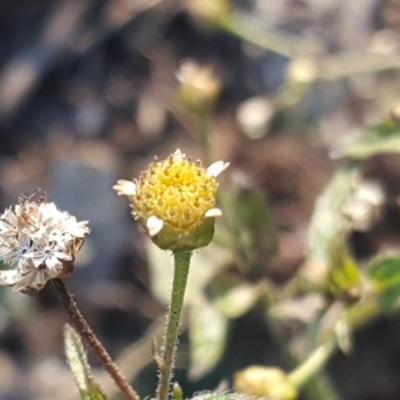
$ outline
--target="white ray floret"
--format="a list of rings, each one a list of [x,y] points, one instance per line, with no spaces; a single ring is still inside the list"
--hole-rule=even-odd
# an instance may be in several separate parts
[[[160,232],[163,227],[164,223],[161,219],[156,217],[157,216],[152,216],[147,219],[146,224],[147,229],[150,236],[154,236],[158,233]]]
[[[214,208],[209,210],[205,213],[205,217],[207,218],[214,217],[221,217],[222,215],[222,211],[218,208]]]
[[[229,164],[228,162],[218,161],[208,167],[207,170],[208,174],[213,177],[216,177],[221,174],[224,170],[228,168]]]
[[[123,195],[132,196],[136,195],[137,189],[137,187],[135,183],[131,181],[122,180],[118,180],[116,185],[113,186],[113,189],[117,191],[118,195]]]

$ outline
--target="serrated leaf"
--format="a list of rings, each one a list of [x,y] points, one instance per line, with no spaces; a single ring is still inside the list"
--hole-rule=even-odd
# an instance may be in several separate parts
[[[215,301],[215,303],[224,315],[229,318],[236,318],[246,313],[255,303],[264,289],[259,285],[248,282],[238,275],[230,275],[224,274],[215,278],[210,285],[210,291]]]
[[[92,375],[80,337],[73,328],[66,324],[64,330],[64,337],[65,353],[81,395],[81,400],[106,400],[106,397],[100,387],[95,381]]]
[[[343,146],[337,153],[336,155],[351,158],[357,160],[362,160],[364,159],[380,153],[396,152],[400,152],[400,129],[390,121],[385,122],[370,128],[356,140]]]
[[[190,310],[189,327],[190,349],[191,358],[190,375],[191,379],[199,379],[212,369],[220,359],[225,348],[227,334],[228,332],[228,320],[217,307],[203,298],[198,298],[197,301],[192,303]]]

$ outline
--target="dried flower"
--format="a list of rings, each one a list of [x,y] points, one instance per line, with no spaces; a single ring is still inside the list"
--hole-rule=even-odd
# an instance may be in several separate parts
[[[16,269],[0,271],[0,285],[12,286],[13,290],[32,296],[42,289],[49,280],[66,276],[72,273],[75,256],[84,242],[84,238],[90,231],[87,225],[87,221],[78,222],[75,217],[66,212],[59,211],[53,203],[47,203],[44,195],[37,201],[21,196],[18,203],[12,208],[7,209],[0,217],[0,260],[7,264],[14,266]]]
[[[370,230],[381,214],[382,208],[386,200],[384,190],[379,182],[370,180],[362,180],[358,178],[352,183],[351,191],[341,207],[341,212],[346,219],[349,226],[349,228],[362,232],[366,232]]]
[[[174,251],[193,250],[208,245],[213,236],[215,217],[221,216],[221,212],[216,206],[217,183],[215,178],[230,165],[219,160],[208,168],[204,169],[200,161],[194,163],[178,150],[164,161],[155,161],[149,166],[148,170],[142,173],[138,180],[132,181],[119,180],[114,189],[121,195],[127,195],[132,203],[134,218],[146,228],[154,243],[163,249],[169,249]]]

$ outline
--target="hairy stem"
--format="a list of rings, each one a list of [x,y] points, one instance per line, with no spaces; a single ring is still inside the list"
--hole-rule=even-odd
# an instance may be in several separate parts
[[[128,400],[139,400],[139,397],[129,384],[128,381],[111,358],[103,346],[85,320],[68,290],[61,279],[54,279],[52,282],[57,292],[60,301],[74,327],[91,348],[94,352],[105,369]]]
[[[190,261],[192,253],[189,251],[174,252],[174,273],[169,310],[167,314],[167,323],[165,336],[161,354],[161,359],[159,363],[160,375],[159,385],[157,391],[157,396],[158,400],[167,400],[170,390],[170,383],[172,375],[175,357],[180,317],[182,309],[187,280],[189,271]]]

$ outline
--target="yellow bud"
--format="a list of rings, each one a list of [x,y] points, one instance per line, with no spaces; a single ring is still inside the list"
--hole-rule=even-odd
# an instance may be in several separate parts
[[[319,72],[318,67],[314,60],[309,58],[300,58],[292,61],[288,69],[287,76],[288,81],[294,84],[300,84],[309,85],[315,81],[318,77]]]
[[[297,390],[292,386],[285,373],[281,369],[274,367],[266,367],[253,365],[235,375],[234,380],[234,387],[237,392],[251,396],[260,397],[266,397],[271,400],[293,400],[297,398]]]
[[[210,67],[201,66],[191,61],[186,61],[181,66],[177,74],[177,78],[180,82],[180,85],[178,93],[178,100],[183,107],[200,116],[205,116],[211,111],[220,93],[221,87],[220,81],[215,75],[212,68]]]

